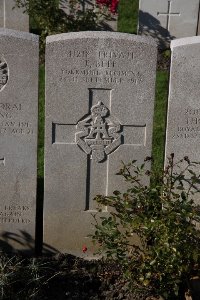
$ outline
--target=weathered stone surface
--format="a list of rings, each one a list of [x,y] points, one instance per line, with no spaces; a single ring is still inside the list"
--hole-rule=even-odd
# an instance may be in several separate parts
[[[23,13],[23,10],[24,9],[15,7],[16,4],[14,0],[0,0],[0,27],[2,27],[16,30],[23,31],[29,31],[29,19],[28,15]]]
[[[200,86],[199,82],[200,66],[200,55],[199,51],[200,43],[200,37],[189,37],[172,41],[171,45],[172,51],[171,71],[170,78],[169,96],[168,115],[167,127],[166,146],[166,156],[170,155],[170,153],[175,153],[175,159],[181,159],[185,156],[187,156],[193,161],[199,162],[200,158],[200,150],[199,146],[200,140],[200,104],[199,100]]]
[[[193,36],[197,34],[198,19],[199,5],[199,0],[158,0],[140,0],[139,7],[139,33],[143,35],[149,35],[157,39],[161,48],[168,46],[170,41],[175,38],[179,38]]]
[[[95,212],[94,196],[98,194],[108,195],[117,189],[127,188],[121,177],[115,175],[122,165],[121,161],[127,163],[135,159],[142,162],[146,156],[151,154],[151,146],[156,58],[156,43],[150,38],[119,33],[103,32],[81,32],[64,34],[53,36],[47,38],[46,58],[46,122],[45,175],[44,224],[44,242],[60,251],[81,255],[82,244],[88,245],[88,256],[93,252],[87,236],[91,231],[91,212]]]
[[[0,170],[1,174],[0,189],[1,193],[0,212],[0,249],[6,249],[7,251],[24,250],[30,250],[34,247],[35,229],[36,199],[37,158],[37,122],[38,106],[37,102],[38,94],[38,37],[32,34],[5,29],[0,29],[0,146]]]

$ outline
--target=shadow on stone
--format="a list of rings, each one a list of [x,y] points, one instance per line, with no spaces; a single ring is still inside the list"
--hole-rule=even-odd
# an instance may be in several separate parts
[[[157,39],[158,43],[158,48],[163,49],[169,48],[170,42],[171,40],[175,38],[175,36],[172,36],[168,30],[162,27],[159,21],[150,14],[142,11],[140,9],[139,14],[139,23],[138,34],[149,36],[153,37],[153,38]]]
[[[100,29],[104,31],[117,31],[117,28],[114,27],[116,27],[115,23],[117,23],[117,20],[114,18],[109,19],[111,20],[107,20],[100,22],[100,27],[101,27]]]
[[[14,233],[10,232],[4,232],[1,234],[0,241],[0,251],[10,254],[13,253],[13,254],[20,253],[26,255],[34,255],[35,253],[35,239],[32,238],[30,234],[29,234],[25,231],[19,231],[19,234]],[[44,244],[43,247],[44,254],[46,255],[58,253],[58,251],[54,248],[53,248],[46,244]]]
[[[60,252],[58,250],[46,244],[43,244],[43,205],[44,195],[43,197],[44,189],[44,178],[37,178],[37,193],[36,216],[36,235],[34,239],[29,233],[24,230],[20,230],[17,234],[11,231],[2,231],[0,238],[0,251],[10,254],[20,253],[26,255],[35,255],[39,256],[43,252],[44,255],[49,255],[54,254]]]
[[[35,251],[37,255],[40,255],[42,252],[43,234],[43,211],[44,193],[44,178],[38,178],[37,181],[37,194],[36,213],[36,240]]]
[[[190,285],[192,300],[200,300],[200,278],[197,276],[193,277],[190,281],[190,284],[188,285]]]

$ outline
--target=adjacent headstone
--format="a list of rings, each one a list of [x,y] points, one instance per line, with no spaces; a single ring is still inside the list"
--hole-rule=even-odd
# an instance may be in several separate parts
[[[28,251],[33,251],[34,247],[35,232],[36,200],[37,157],[37,134],[38,96],[38,62],[39,44],[38,37],[32,34],[5,29],[0,29],[0,146],[0,170],[1,174],[0,189],[1,193],[0,210],[0,250],[4,249],[10,252],[19,250]]]
[[[23,8],[17,8],[16,6],[16,2],[13,0],[0,0],[0,27],[22,31],[24,31],[28,32],[29,30],[29,17],[27,14],[23,13]]]
[[[199,6],[199,11],[198,22],[197,35],[200,35],[200,4]]]
[[[166,157],[170,155],[170,153],[174,153],[176,160],[181,159],[185,156],[189,157],[191,161],[199,162],[200,158],[200,100],[199,102],[200,86],[199,78],[200,70],[200,54],[199,50],[200,44],[200,37],[190,37],[176,40],[171,42],[172,55],[170,79],[169,95],[168,116],[166,142]]]
[[[99,20],[99,25],[100,29],[107,31],[117,31],[117,28],[118,14],[116,14],[109,12],[109,16],[108,13],[106,13],[102,14],[102,16]],[[97,7],[96,0],[84,0],[78,5],[80,5],[79,10],[83,12],[86,12],[87,10],[91,10],[96,12],[99,11],[99,8]],[[60,0],[59,5],[60,9],[62,9],[67,15],[72,14],[74,14],[74,9],[70,6],[73,5],[74,5],[74,3],[67,0]]]
[[[105,32],[81,32],[51,36],[47,38],[46,53],[46,121],[45,174],[44,221],[44,242],[59,251],[81,256],[84,243],[88,248],[88,256],[92,253],[90,242],[88,235],[91,231],[91,222],[95,223],[90,213],[96,212],[96,204],[92,199],[98,194],[110,195],[114,190],[127,189],[127,186],[120,176],[115,176],[122,165],[121,161],[127,163],[136,158],[140,163],[145,157],[151,155],[152,131],[156,61],[157,54],[155,41],[151,38],[119,33]]]
[[[139,5],[139,23],[138,30],[139,34],[145,35],[149,35],[157,39],[161,48],[169,47],[170,40],[178,38],[193,36],[197,35],[198,20],[199,4],[199,0],[158,0],[140,0]]]

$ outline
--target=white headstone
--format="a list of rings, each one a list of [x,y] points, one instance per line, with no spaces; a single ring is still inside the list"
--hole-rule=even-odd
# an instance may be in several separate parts
[[[0,27],[4,27],[4,1],[0,0]]]
[[[91,232],[92,212],[95,212],[96,205],[93,199],[97,194],[110,195],[114,190],[127,188],[121,177],[116,175],[122,165],[121,161],[127,163],[136,158],[140,163],[147,156],[151,155],[152,133],[156,63],[156,43],[150,38],[119,33],[103,32],[82,32],[57,35],[47,38],[46,53],[46,115],[45,170],[44,226],[44,242],[58,251],[81,255],[83,243],[88,245],[88,255],[92,254],[90,240],[87,236]]]
[[[138,28],[139,34],[145,35],[149,35],[156,38],[159,42],[160,47],[165,47],[163,46],[169,45],[170,40],[177,38],[193,36],[197,34],[198,19],[199,5],[199,0],[140,0],[139,5],[139,24]]]
[[[5,29],[0,29],[0,146],[0,170],[1,174],[0,189],[1,193],[0,212],[0,249],[11,251],[23,250],[24,251],[33,251],[35,238],[36,194],[37,166],[37,126],[38,104],[38,80],[39,42],[38,37],[32,34]]]
[[[0,27],[22,31],[24,31],[28,32],[29,30],[29,17],[27,14],[23,13],[23,8],[17,8],[14,0],[0,0]]]
[[[168,117],[167,124],[166,147],[166,157],[173,153],[174,153],[176,160],[181,159],[185,156],[189,157],[191,161],[200,162],[200,104],[199,98],[200,90],[200,83],[199,79],[200,73],[200,37],[189,37],[172,41],[171,45],[172,53],[169,94]]]

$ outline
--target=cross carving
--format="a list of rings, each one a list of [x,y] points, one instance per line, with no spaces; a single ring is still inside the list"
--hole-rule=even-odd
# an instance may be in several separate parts
[[[95,210],[93,198],[98,194],[98,186],[103,184],[104,195],[108,195],[109,175],[109,165],[112,158],[112,152],[117,151],[118,147],[128,146],[145,145],[145,140],[146,124],[135,125],[133,124],[121,124],[112,113],[111,100],[112,90],[104,89],[89,89],[89,114],[84,118],[77,120],[77,124],[70,124],[52,123],[52,144],[67,144],[79,146],[80,151],[84,151],[87,156],[87,169],[86,188],[85,211]],[[104,174],[103,183],[102,182],[102,174]]]
[[[170,19],[172,15],[172,17],[175,16],[180,16],[180,12],[172,12],[172,1],[170,1],[172,0],[168,1],[168,11],[166,12],[157,12],[157,16],[165,16],[167,17],[166,24],[166,28],[169,32],[170,30]]]

